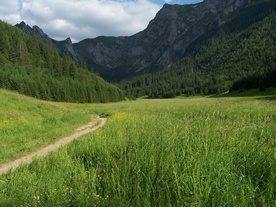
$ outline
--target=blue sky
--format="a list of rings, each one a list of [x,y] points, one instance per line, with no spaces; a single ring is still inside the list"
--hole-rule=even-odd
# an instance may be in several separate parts
[[[86,38],[93,38],[101,35],[110,36],[127,36],[132,35],[146,28],[150,20],[152,20],[165,3],[176,4],[190,4],[202,2],[198,0],[0,0],[0,19],[14,25],[15,24],[24,21],[31,26],[37,25],[47,34],[51,37],[57,40],[63,40],[70,36],[73,42],[77,42]]]

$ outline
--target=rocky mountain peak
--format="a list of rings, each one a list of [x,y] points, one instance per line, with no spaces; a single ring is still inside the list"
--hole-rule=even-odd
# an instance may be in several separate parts
[[[52,46],[53,47],[61,54],[65,53],[68,54],[75,59],[79,61],[82,60],[75,50],[73,46],[72,40],[68,37],[66,40],[62,41],[57,41],[49,37],[41,28],[36,25],[32,27],[31,27],[28,25],[23,21],[19,24],[14,25],[19,28],[26,33],[32,36],[33,36],[37,37],[41,39],[46,43]]]
[[[237,9],[242,8],[251,1],[247,0],[205,0],[202,4],[204,5],[205,9],[209,10],[213,12],[217,12],[219,11],[223,13],[223,14],[227,14],[236,10]]]
[[[68,37],[67,39],[66,37],[65,43],[71,45],[72,45],[72,41],[70,37]]]
[[[45,42],[52,46],[54,46],[54,44],[53,39],[52,39],[45,33],[44,32],[42,29],[35,25],[36,26],[31,27],[28,25],[23,21],[19,24],[14,25],[19,28],[25,32],[26,33],[33,36],[37,37],[41,39]]]
[[[249,0],[205,0],[197,4],[181,5],[173,5],[165,4],[161,10],[156,15],[154,19],[150,21],[146,29],[132,36],[126,37],[100,37],[92,39],[87,39],[78,43],[73,44],[69,38],[64,41],[54,41],[44,34],[42,30],[36,27],[32,27],[32,32],[47,42],[47,38],[49,43],[53,42],[55,47],[70,54],[74,59],[85,61],[88,66],[108,80],[118,80],[138,74],[164,69],[185,56],[187,47],[199,37],[208,33],[221,25],[225,15],[243,8],[251,1]],[[19,26],[29,33],[30,28],[22,22]]]

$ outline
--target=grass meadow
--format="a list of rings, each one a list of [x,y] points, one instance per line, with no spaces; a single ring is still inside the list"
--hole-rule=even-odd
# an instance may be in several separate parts
[[[73,132],[77,126],[79,126],[91,120],[91,115],[86,113],[76,105],[72,104],[59,104],[52,102],[41,101],[4,90],[0,90],[0,144],[1,148],[0,153],[0,164],[17,158],[35,149],[39,148],[52,142],[56,139],[69,134]]]
[[[131,207],[164,206],[192,206],[196,207],[221,206],[276,206],[276,100],[259,99],[243,97],[209,98],[202,97],[155,100],[142,99],[109,104],[93,104],[87,105],[43,102],[5,91],[0,91],[0,136],[1,147],[7,145],[0,153],[2,163],[37,147],[42,146],[65,134],[72,132],[78,126],[89,121],[91,113],[109,117],[106,126],[77,140],[44,158],[37,159],[32,164],[23,166],[8,174],[0,176],[0,206],[103,206],[127,206]]]

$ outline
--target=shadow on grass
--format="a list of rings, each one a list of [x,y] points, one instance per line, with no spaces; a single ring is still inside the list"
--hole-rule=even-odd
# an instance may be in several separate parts
[[[275,96],[267,97],[259,97],[256,99],[260,100],[263,100],[276,101],[276,94]]]
[[[222,98],[239,97],[243,97],[254,98],[262,100],[270,100],[275,101],[276,99],[276,88],[274,87],[270,87],[272,88],[269,88],[264,91],[260,91],[259,89],[255,89],[239,91],[235,91],[231,93],[227,93],[216,95],[212,95],[208,97],[212,98]]]

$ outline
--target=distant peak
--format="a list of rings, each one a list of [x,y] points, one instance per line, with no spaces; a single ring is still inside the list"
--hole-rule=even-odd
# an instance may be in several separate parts
[[[21,23],[14,25],[20,28],[24,28],[28,26],[23,20],[22,22],[19,22]]]
[[[27,33],[30,33],[31,29],[32,30],[30,26],[28,25],[23,21],[21,22],[19,22],[21,23],[14,25]]]
[[[66,38],[65,42],[71,44],[72,44],[72,41],[70,37],[69,37],[67,38]]]
[[[23,20],[22,23],[21,21],[19,25],[26,26],[26,24]]]
[[[37,34],[39,34],[39,36],[44,37],[42,36],[48,37],[47,34],[45,34],[43,30],[39,27],[36,25],[34,26],[33,27],[33,31]]]

